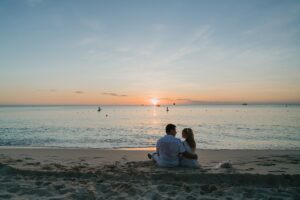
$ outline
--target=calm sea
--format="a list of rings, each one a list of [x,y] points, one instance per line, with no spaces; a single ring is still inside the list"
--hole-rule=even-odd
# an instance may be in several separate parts
[[[0,146],[6,146],[79,147],[102,148],[137,147],[152,147],[156,145],[156,140],[165,134],[164,129],[166,124],[173,123],[177,126],[177,137],[181,139],[181,130],[186,127],[191,127],[194,131],[195,137],[197,144],[197,148],[208,149],[300,149],[300,106],[268,105],[250,105],[246,106],[238,105],[194,105],[192,106],[173,106],[169,107],[170,111],[166,113],[166,107],[138,106],[103,106],[101,112],[97,112],[97,107],[93,106],[32,106],[0,107]]]

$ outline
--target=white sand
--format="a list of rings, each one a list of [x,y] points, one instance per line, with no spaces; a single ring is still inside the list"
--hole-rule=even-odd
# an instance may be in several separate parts
[[[300,151],[250,150],[198,150],[199,160],[202,167],[198,169],[189,169],[179,168],[171,169],[157,168],[146,156],[147,150],[135,150],[71,149],[36,148],[0,148],[0,199],[168,199],[246,199],[300,199]],[[217,168],[220,162],[231,162],[231,168]]]

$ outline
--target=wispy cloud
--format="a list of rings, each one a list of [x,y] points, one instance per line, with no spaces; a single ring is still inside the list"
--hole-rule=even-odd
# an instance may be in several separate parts
[[[196,99],[186,98],[180,98],[174,99],[176,98],[172,99],[174,98],[163,97],[165,98],[156,98],[161,101],[165,101],[169,103],[173,103],[174,101],[174,103],[185,104],[204,104],[217,103],[221,103],[217,101],[205,101]],[[220,102],[223,103],[225,102]]]
[[[84,46],[92,44],[94,44],[98,43],[99,39],[95,37],[85,37],[81,39],[78,43],[79,46]]]
[[[192,99],[186,98],[179,98],[181,99],[176,99],[176,101],[194,101]]]
[[[187,98],[180,98],[176,99],[168,98],[158,98],[158,100],[163,101],[171,102],[171,103],[175,102],[187,104],[198,104],[209,103],[208,101],[204,101],[195,99]]]
[[[33,7],[43,2],[45,0],[27,0],[28,4]]]
[[[162,31],[167,30],[168,26],[167,28],[167,25],[160,23],[156,23],[158,24],[153,24],[152,26],[153,30],[158,31]]]
[[[39,90],[35,90],[38,92],[57,92],[57,89],[37,89]]]
[[[176,101],[178,101],[182,103],[189,104],[201,104],[206,103],[210,103],[212,102],[200,100],[187,98],[179,98],[181,99],[176,99]]]
[[[159,100],[172,101],[174,100],[170,98],[165,98],[167,97],[163,98],[158,98]]]
[[[102,95],[112,96],[117,97],[126,97],[128,96],[124,94],[120,94],[108,92],[103,92]]]
[[[86,27],[92,30],[97,31],[103,30],[104,26],[103,27],[103,23],[99,22],[99,20],[93,19],[84,19],[80,21],[82,22],[81,23]]]

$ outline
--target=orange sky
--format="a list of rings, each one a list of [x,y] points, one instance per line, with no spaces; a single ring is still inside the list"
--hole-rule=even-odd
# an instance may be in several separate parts
[[[148,93],[144,91],[133,93],[126,93],[126,95],[93,91],[86,91],[50,90],[38,90],[34,91],[19,89],[1,92],[0,104],[28,104],[63,105],[67,104],[102,105],[138,105],[142,104],[150,106],[152,98],[158,98],[158,104],[170,104],[174,103],[179,104],[218,103],[241,103],[245,102],[252,103],[300,103],[299,93],[293,93],[292,91],[280,90],[270,90],[270,91],[253,88],[253,89],[244,90],[230,89],[225,90],[204,91],[201,93],[191,92],[182,94],[171,91],[158,91],[156,92],[152,91]]]

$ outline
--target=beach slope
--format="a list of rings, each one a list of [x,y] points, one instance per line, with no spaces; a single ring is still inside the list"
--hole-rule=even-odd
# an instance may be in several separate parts
[[[152,149],[123,149],[119,150],[87,149],[41,148],[0,148],[0,199],[17,199],[21,198],[30,199],[158,199],[251,199],[300,199],[300,151],[282,150],[197,150],[201,167],[200,169],[175,168],[171,169],[156,167],[154,163],[148,160],[146,154]],[[221,165],[228,162],[230,165]]]

